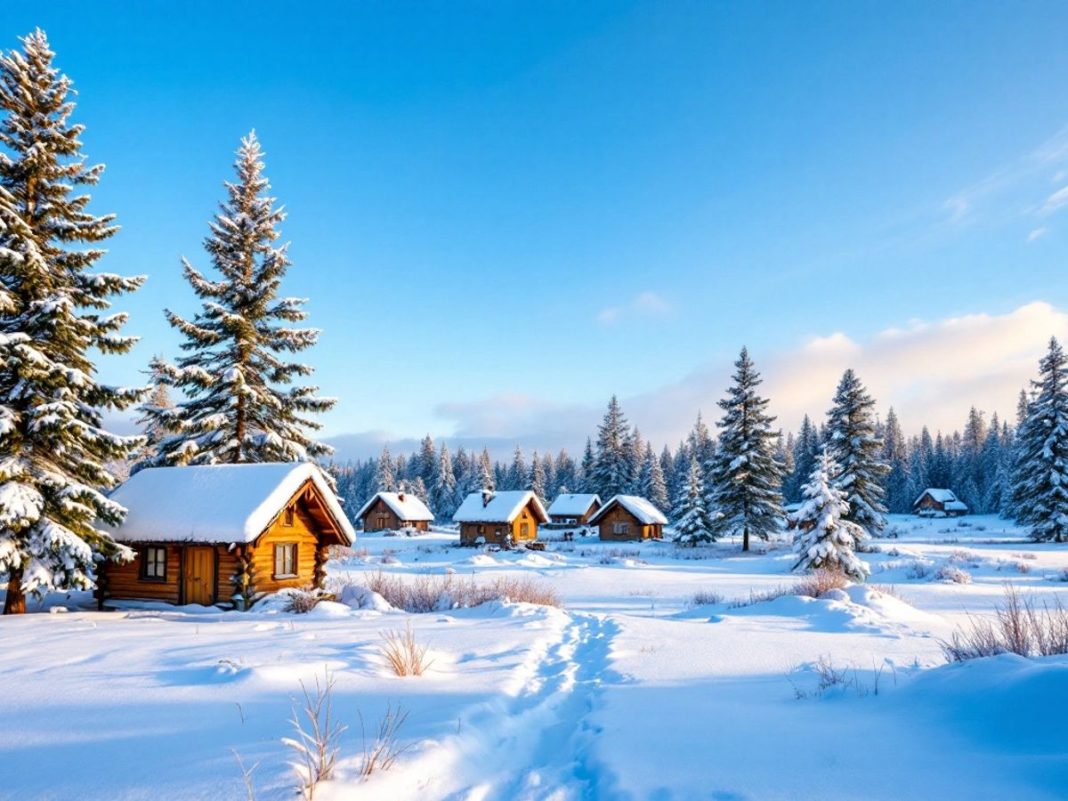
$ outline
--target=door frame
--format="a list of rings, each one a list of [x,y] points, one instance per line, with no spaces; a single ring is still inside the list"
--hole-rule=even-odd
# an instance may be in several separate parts
[[[218,552],[214,545],[197,544],[199,545],[186,545],[181,548],[180,569],[180,603],[183,605],[191,602],[186,596],[186,587],[187,571],[189,564],[186,553],[191,549],[202,549],[209,550],[211,554],[211,565],[209,578],[211,583],[210,599],[207,605],[214,605],[217,601],[218,569]]]

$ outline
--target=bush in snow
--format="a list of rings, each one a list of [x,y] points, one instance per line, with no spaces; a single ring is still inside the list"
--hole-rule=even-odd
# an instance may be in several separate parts
[[[1033,599],[1021,597],[1011,585],[1005,587],[1005,602],[997,607],[994,618],[969,617],[969,625],[954,632],[950,641],[942,641],[941,646],[947,661],[956,662],[1005,653],[1013,653],[1026,657],[1068,654],[1068,611],[1057,598],[1052,605],[1044,604],[1040,609]]]
[[[972,582],[972,577],[970,573],[951,564],[948,564],[941,567],[935,574],[936,579],[959,584],[968,584]]]
[[[401,755],[410,748],[412,744],[400,745],[398,741],[398,732],[408,718],[408,712],[388,704],[386,711],[379,723],[372,739],[368,740],[367,734],[364,727],[362,714],[360,714],[361,732],[363,740],[363,755],[360,766],[360,777],[366,779],[377,771],[390,769]]]
[[[909,565],[906,574],[907,579],[920,580],[927,578],[931,572],[931,567],[922,561],[916,560]]]
[[[691,602],[693,606],[715,605],[723,603],[724,599],[720,594],[713,591],[698,591],[693,597]]]
[[[816,598],[821,598],[827,591],[844,588],[850,584],[849,579],[839,570],[818,569],[793,587],[791,594]]]
[[[486,583],[479,583],[471,579],[459,578],[453,575],[437,576],[417,576],[410,580],[380,572],[367,577],[367,588],[380,596],[393,607],[412,613],[425,613],[460,608],[470,608],[492,601],[508,601],[558,607],[562,605],[553,588],[525,578],[500,577]]]
[[[283,738],[282,742],[296,753],[296,761],[292,764],[299,781],[298,791],[304,801],[313,801],[318,783],[332,779],[340,747],[340,738],[347,727],[334,720],[332,712],[332,693],[336,679],[327,671],[322,682],[317,677],[315,681],[315,692],[311,694],[305,684],[300,682],[304,700],[301,710],[294,708],[290,722],[296,735],[292,738]]]
[[[288,598],[286,607],[286,611],[291,613],[304,614],[309,612],[316,607],[323,598],[321,594],[302,590],[293,590],[288,593]]]
[[[391,630],[382,633],[383,643],[379,651],[395,675],[400,677],[413,676],[420,676],[431,666],[431,661],[426,658],[428,646],[419,644],[412,630],[410,621],[408,621],[404,630]]]
[[[796,549],[799,555],[793,570],[831,569],[841,572],[857,581],[863,581],[870,573],[870,567],[855,555],[856,546],[868,537],[862,525],[844,519],[850,505],[845,499],[845,492],[836,485],[840,470],[826,449],[820,455],[808,482],[802,489],[804,501],[795,516],[798,531]]]

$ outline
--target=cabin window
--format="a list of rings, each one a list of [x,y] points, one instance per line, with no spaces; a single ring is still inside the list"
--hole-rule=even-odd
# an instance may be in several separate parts
[[[275,545],[274,556],[274,578],[291,578],[297,576],[297,547],[296,543],[284,543]]]
[[[380,515],[377,519],[377,527],[379,530],[387,528],[387,519],[385,515]]]
[[[167,549],[164,547],[146,547],[142,553],[142,564],[141,579],[151,581],[166,581],[166,559]]]
[[[629,535],[629,522],[617,522],[613,524],[613,534],[618,535]]]
[[[283,517],[283,525],[287,527],[292,527],[294,524],[295,511],[293,507],[287,507],[284,512]]]

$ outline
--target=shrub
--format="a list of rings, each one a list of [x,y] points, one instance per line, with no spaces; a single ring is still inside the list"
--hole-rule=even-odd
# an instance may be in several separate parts
[[[407,580],[399,576],[379,572],[367,577],[367,588],[381,595],[391,606],[412,613],[425,613],[450,609],[474,607],[490,601],[504,600],[556,607],[562,606],[559,599],[552,587],[521,577],[500,577],[482,584],[470,578],[460,578],[454,575],[435,576],[423,575]]]
[[[713,591],[698,591],[693,597],[691,601],[692,605],[696,606],[713,605],[723,603],[723,597],[719,594]]]
[[[997,607],[993,619],[970,617],[967,626],[954,632],[950,641],[942,641],[941,646],[947,661],[957,662],[1004,653],[1013,653],[1026,657],[1068,654],[1068,612],[1057,598],[1052,605],[1044,603],[1040,609],[1032,598],[1022,598],[1010,584],[1005,587],[1005,602]]]
[[[971,574],[966,571],[952,565],[948,564],[941,567],[936,574],[936,578],[941,581],[947,581],[959,584],[967,584],[971,583],[972,578]]]
[[[842,589],[850,584],[850,580],[840,571],[822,568],[814,571],[795,585],[790,594],[814,598],[818,598],[831,589]]]
[[[316,607],[322,598],[318,593],[301,590],[294,590],[289,593],[286,608],[286,612],[301,614],[307,613]]]
[[[926,578],[930,575],[931,569],[926,563],[919,561],[913,561],[909,566],[906,572],[906,577],[910,579],[922,579]]]
[[[397,630],[391,630],[382,633],[383,643],[380,650],[382,655],[396,676],[402,677],[411,676],[421,676],[433,663],[426,658],[428,646],[418,644],[409,621],[403,631]]]

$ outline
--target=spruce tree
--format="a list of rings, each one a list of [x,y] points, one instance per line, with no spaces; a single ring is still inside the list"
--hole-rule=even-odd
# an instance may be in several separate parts
[[[669,501],[667,487],[660,462],[653,450],[651,444],[647,442],[641,474],[641,482],[640,493],[658,509],[665,514],[670,513],[671,505]]]
[[[543,461],[539,457],[537,451],[534,451],[529,475],[524,487],[529,487],[542,502],[546,501],[546,478]]]
[[[794,473],[792,483],[792,494],[785,496],[791,501],[801,500],[800,489],[808,479],[820,453],[819,434],[807,413],[803,418],[795,444],[794,453]]]
[[[204,246],[219,277],[210,279],[184,260],[184,274],[203,305],[191,321],[167,310],[168,321],[186,338],[181,347],[187,353],[173,365],[157,360],[153,367],[188,396],[178,404],[177,433],[162,443],[154,464],[196,464],[297,461],[328,455],[333,450],[309,435],[321,425],[310,416],[328,411],[337,401],[316,396],[316,386],[291,386],[295,380],[313,373],[311,366],[286,359],[284,355],[303,351],[317,343],[319,331],[309,328],[294,328],[287,325],[305,319],[304,299],[279,296],[280,284],[290,263],[286,245],[275,247],[285,212],[270,195],[260,145],[254,132],[242,140],[235,163],[237,181],[225,183],[228,197],[211,224]]]
[[[895,513],[910,513],[914,497],[909,496],[908,456],[905,438],[895,412],[892,407],[888,413],[884,431],[884,440],[882,454],[882,459],[890,467],[886,480],[886,505],[889,511]]]
[[[507,474],[507,479],[502,488],[506,490],[524,490],[529,488],[529,482],[530,474],[521,448],[517,446],[514,451],[513,460]]]
[[[374,477],[374,492],[392,492],[397,490],[398,486],[393,460],[389,451],[388,444],[384,445],[381,453],[377,461]]]
[[[841,468],[836,480],[836,486],[846,492],[849,509],[845,519],[863,526],[869,535],[877,537],[886,527],[883,483],[889,470],[882,457],[883,443],[876,434],[874,414],[875,403],[852,369],[847,369],[839,383],[827,421],[828,437],[827,447],[832,460]]]
[[[718,536],[742,535],[744,552],[748,550],[751,536],[768,539],[771,534],[781,529],[784,516],[781,492],[782,468],[774,456],[777,433],[770,428],[775,419],[767,413],[768,400],[757,394],[757,388],[762,381],[749,356],[744,346],[735,365],[734,383],[728,390],[727,397],[718,403],[725,412],[719,423],[720,433],[716,454],[712,461],[712,473],[715,520],[713,525]]]
[[[594,487],[594,476],[595,458],[591,439],[587,437],[582,459],[579,468],[579,481],[576,485],[581,493],[595,493],[598,491]]]
[[[1056,339],[1051,337],[1047,353],[1041,360],[1038,380],[1032,382],[1036,394],[1028,407],[1027,417],[1020,431],[1021,495],[1025,517],[1023,522],[1030,524],[1032,537],[1035,541],[1068,542],[1068,415],[1068,360]]]
[[[793,517],[797,524],[796,547],[798,558],[793,570],[827,569],[840,572],[857,581],[863,581],[870,573],[870,567],[856,555],[857,548],[867,537],[866,529],[848,519],[849,504],[845,492],[839,485],[841,471],[826,450],[821,453],[809,479],[802,489],[803,505]]]
[[[104,314],[114,297],[137,289],[144,279],[88,272],[105,253],[101,244],[115,233],[114,216],[92,214],[86,188],[99,182],[104,165],[88,166],[80,140],[83,126],[70,120],[74,107],[72,82],[57,69],[45,34],[39,29],[22,39],[23,50],[0,55],[0,574],[8,577],[4,614],[24,613],[26,594],[93,588],[95,565],[105,560],[125,561],[133,555],[104,528],[121,524],[126,511],[105,496],[117,481],[107,465],[126,460],[143,440],[115,435],[104,428],[102,412],[126,410],[143,396],[144,389],[118,389],[98,382],[91,353],[125,354],[135,339],[120,334],[126,314]]]
[[[696,458],[691,455],[685,488],[676,502],[678,516],[675,523],[676,542],[692,545],[702,542],[710,542],[715,539],[714,522],[705,504],[706,493],[703,484],[703,473]]]
[[[135,473],[145,465],[144,460],[153,458],[162,442],[168,437],[174,434],[174,425],[167,422],[174,413],[175,406],[166,383],[157,372],[150,370],[152,388],[148,396],[138,408],[139,416],[135,421],[141,428],[146,442],[139,452],[139,458],[132,468],[131,473]]]
[[[440,519],[449,520],[457,509],[457,484],[454,473],[451,456],[447,444],[443,443],[438,454],[438,466],[435,472],[436,479],[431,491],[431,507],[436,517]]]
[[[612,396],[602,422],[599,426],[594,459],[588,492],[595,493],[607,502],[609,498],[617,494],[626,494],[630,488],[631,482],[628,454],[630,430],[616,396]]]

